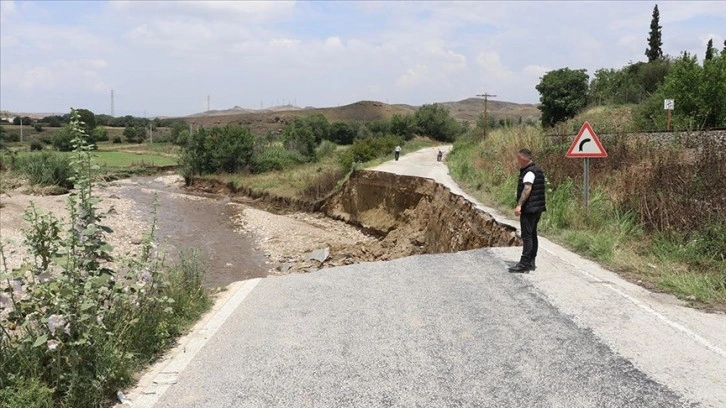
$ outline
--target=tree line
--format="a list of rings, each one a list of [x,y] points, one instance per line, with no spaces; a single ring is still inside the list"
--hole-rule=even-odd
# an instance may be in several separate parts
[[[381,119],[363,123],[351,121],[341,121],[329,122],[323,114],[294,117],[285,124],[281,132],[270,132],[263,136],[256,137],[248,128],[231,124],[223,127],[199,128],[191,132],[187,129],[180,131],[176,142],[182,146],[179,161],[181,173],[188,182],[195,176],[214,173],[233,173],[244,171],[256,173],[284,169],[294,165],[316,161],[335,150],[338,145],[351,145],[339,157],[340,164],[347,169],[355,162],[363,162],[391,153],[396,146],[417,136],[425,136],[439,141],[450,142],[465,131],[466,127],[454,119],[446,108],[436,103],[421,106],[414,114],[395,114],[389,119]]]
[[[536,87],[540,94],[541,124],[545,127],[551,127],[558,123],[572,118],[588,106],[635,104],[634,113],[634,125],[641,130],[661,130],[666,128],[666,117],[663,107],[663,99],[672,99],[676,102],[673,114],[673,126],[677,128],[694,129],[703,129],[726,126],[726,40],[721,51],[714,47],[712,39],[708,41],[703,57],[700,62],[697,56],[684,51],[676,58],[662,53],[662,29],[658,7],[655,5],[652,15],[647,47],[645,51],[647,62],[633,62],[619,69],[598,69],[591,80],[585,69],[563,68],[546,73]]]

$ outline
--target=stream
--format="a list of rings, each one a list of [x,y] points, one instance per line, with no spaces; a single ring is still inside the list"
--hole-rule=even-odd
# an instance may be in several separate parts
[[[144,218],[151,218],[154,196],[158,196],[157,230],[156,237],[165,253],[167,264],[173,264],[178,259],[179,253],[183,251],[198,250],[206,270],[204,281],[207,287],[225,286],[235,281],[267,276],[270,267],[263,252],[256,249],[254,237],[236,232],[231,218],[236,212],[234,206],[225,205],[230,201],[227,197],[222,198],[189,194],[179,187],[164,181],[162,177],[136,177],[117,183],[114,192],[118,197],[134,200],[135,210]]]

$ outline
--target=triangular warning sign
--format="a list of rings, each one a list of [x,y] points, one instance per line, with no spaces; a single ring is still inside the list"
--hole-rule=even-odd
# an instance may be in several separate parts
[[[607,154],[599,139],[588,122],[584,122],[584,123],[573,142],[568,151],[565,157],[572,158],[600,158],[607,157]]]

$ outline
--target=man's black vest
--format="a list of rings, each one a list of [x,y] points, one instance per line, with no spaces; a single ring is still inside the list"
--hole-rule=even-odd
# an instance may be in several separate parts
[[[536,177],[532,186],[532,190],[529,197],[522,207],[522,213],[537,213],[546,211],[545,190],[546,192],[545,180],[545,176],[543,171],[533,163],[524,168],[520,169],[520,172],[517,191],[517,202],[518,202],[524,188],[523,179],[527,172],[533,172]]]

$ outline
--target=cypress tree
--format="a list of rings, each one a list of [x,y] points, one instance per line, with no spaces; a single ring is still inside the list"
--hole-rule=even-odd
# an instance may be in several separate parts
[[[657,4],[656,4],[653,11],[648,40],[648,47],[645,52],[645,54],[648,58],[648,62],[652,62],[663,57],[661,46],[662,46],[662,35],[661,30],[662,26],[659,25],[659,12]]]
[[[705,54],[705,60],[711,60],[714,56],[713,39],[709,39],[708,43],[707,44],[707,48]]]

